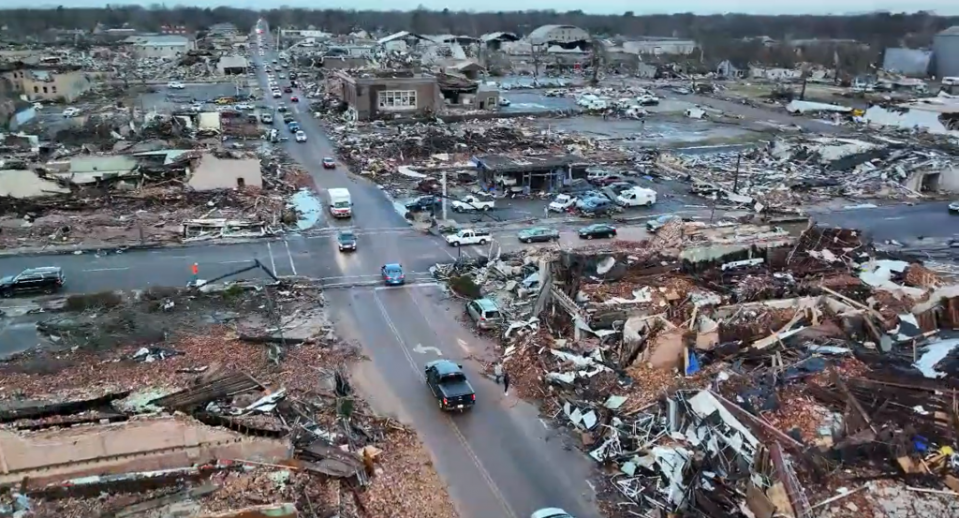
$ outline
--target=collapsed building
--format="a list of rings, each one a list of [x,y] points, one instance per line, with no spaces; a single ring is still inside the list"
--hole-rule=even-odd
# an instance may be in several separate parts
[[[207,517],[386,516],[450,518],[456,515],[445,487],[424,459],[428,457],[412,431],[392,419],[376,415],[358,395],[347,373],[357,351],[337,339],[322,309],[322,295],[313,286],[290,283],[244,282],[207,284],[202,290],[153,288],[138,295],[115,293],[77,295],[38,323],[39,332],[65,348],[55,351],[33,350],[0,362],[0,486],[0,515],[77,518],[105,515],[190,516]],[[279,312],[287,316],[280,327]]]
[[[673,221],[647,241],[567,251],[549,249],[518,255],[494,255],[479,262],[437,266],[434,271],[456,291],[490,299],[505,319],[493,333],[502,343],[502,363],[523,396],[540,401],[544,415],[555,416],[603,470],[607,481],[603,494],[609,516],[632,516],[658,512],[712,516],[855,516],[902,516],[911,508],[942,516],[958,511],[959,475],[957,412],[951,399],[959,356],[959,336],[954,334],[959,291],[956,278],[877,250],[856,231],[809,226],[796,237],[765,226],[711,227]]]

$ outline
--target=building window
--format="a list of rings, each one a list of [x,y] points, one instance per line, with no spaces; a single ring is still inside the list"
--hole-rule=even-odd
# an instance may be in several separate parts
[[[45,86],[43,88],[43,93],[46,94],[48,93],[48,88],[49,87]]]
[[[56,94],[57,92],[57,88],[56,86],[52,86],[51,89],[53,94]]]
[[[34,86],[34,93],[39,93],[39,88],[38,86]]]
[[[417,108],[416,90],[406,90],[402,91],[383,91],[378,94],[379,108],[383,109],[398,108]]]

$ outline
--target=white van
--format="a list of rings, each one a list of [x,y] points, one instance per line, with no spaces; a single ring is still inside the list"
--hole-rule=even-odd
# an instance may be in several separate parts
[[[328,191],[330,201],[329,210],[332,216],[336,218],[351,218],[352,214],[352,205],[350,193],[347,188],[331,188]]]
[[[616,203],[621,206],[626,207],[630,207],[651,206],[656,203],[657,193],[653,190],[640,187],[635,187],[621,192],[616,198]]]

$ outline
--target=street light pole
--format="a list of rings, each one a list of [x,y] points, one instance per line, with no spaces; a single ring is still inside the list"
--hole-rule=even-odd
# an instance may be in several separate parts
[[[442,172],[442,218],[444,222],[447,220],[447,171],[444,169]]]

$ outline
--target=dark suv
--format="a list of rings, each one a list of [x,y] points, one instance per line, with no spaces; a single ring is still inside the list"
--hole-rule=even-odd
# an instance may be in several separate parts
[[[5,297],[9,297],[21,293],[34,292],[53,293],[62,287],[65,281],[65,277],[60,267],[40,267],[36,268],[27,269],[14,276],[7,276],[0,279],[0,296]]]

